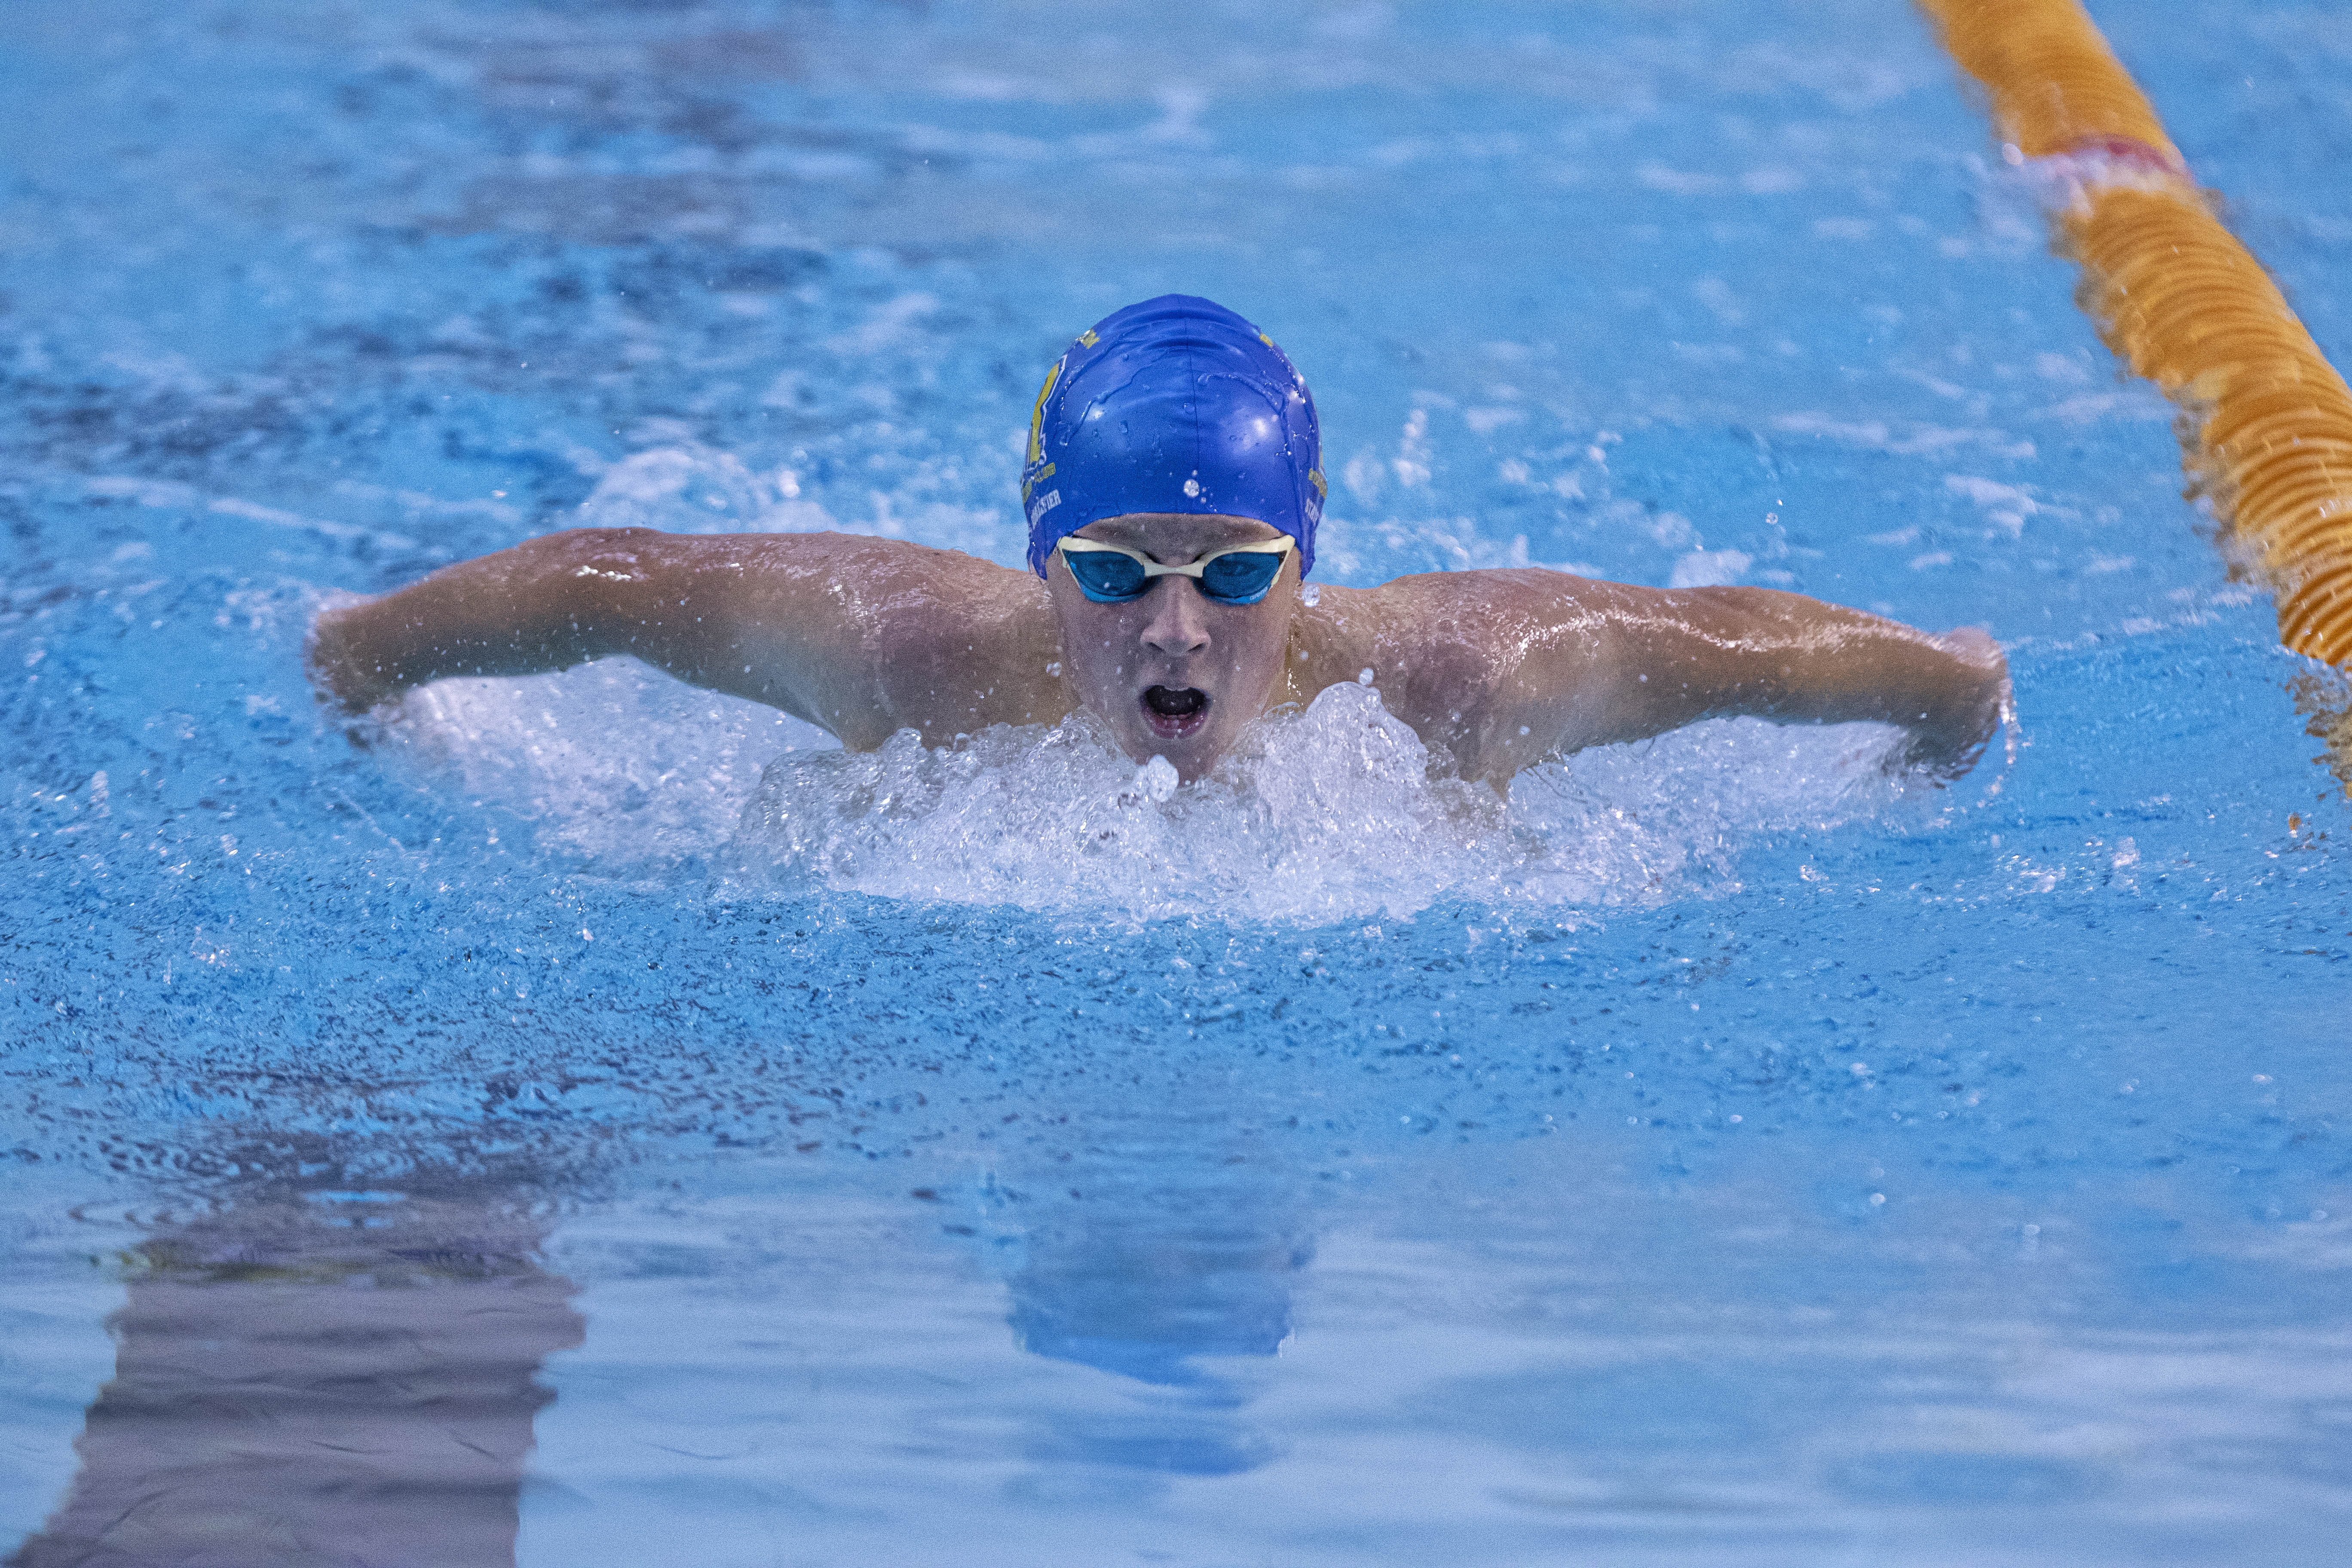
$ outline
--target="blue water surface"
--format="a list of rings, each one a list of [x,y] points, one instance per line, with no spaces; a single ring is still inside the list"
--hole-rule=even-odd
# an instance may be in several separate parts
[[[2180,477],[2168,405],[2116,372],[2046,246],[2033,179],[2008,168],[1918,14],[1896,4],[604,3],[16,0],[0,17],[0,776],[7,792],[0,905],[0,1521],[25,1563],[115,1561],[609,1563],[2336,1563],[2352,1510],[2352,1082],[2343,1002],[2352,924],[2338,679],[2276,648],[2269,600],[2232,576]],[[814,730],[615,662],[527,680],[449,682],[356,723],[313,704],[300,654],[320,606],[574,523],[870,531],[1018,562],[1015,477],[1036,382],[1070,334],[1118,304],[1171,289],[1216,297],[1268,328],[1316,387],[1334,478],[1327,580],[1533,563],[1641,583],[1780,585],[1933,626],[1986,624],[2010,651],[2019,726],[1953,791],[1880,780],[1867,735],[1726,725],[1552,767],[1491,821],[1405,777],[1365,794],[1339,763],[1268,762],[1335,804],[1237,905],[1226,831],[1179,837],[1128,886],[1056,868],[1015,807],[1078,776],[998,754],[899,759],[862,795]],[[2304,5],[2103,0],[2096,15],[2333,358],[2352,351],[2351,25]],[[840,805],[822,865],[792,860],[745,815],[767,769]],[[1297,757],[1378,722],[1367,708],[1295,721]]]

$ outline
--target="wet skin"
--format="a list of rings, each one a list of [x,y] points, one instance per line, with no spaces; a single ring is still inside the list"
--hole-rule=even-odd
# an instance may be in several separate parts
[[[1189,576],[1161,576],[1131,604],[1098,604],[1086,598],[1057,553],[1048,569],[1047,587],[1076,702],[1108,721],[1123,750],[1139,760],[1162,754],[1187,781],[1209,772],[1250,721],[1293,694],[1284,689],[1285,657],[1297,608],[1298,574],[1295,550],[1265,598],[1254,605],[1222,604],[1207,596]],[[1282,536],[1263,522],[1218,516],[1138,515],[1097,521],[1077,531],[1082,537],[1136,549],[1163,564],[1186,564],[1213,551]]]
[[[315,626],[309,662],[322,694],[353,713],[446,676],[528,674],[625,653],[694,684],[768,703],[828,730],[852,749],[871,749],[908,727],[936,746],[996,723],[1050,724],[1086,706],[1138,761],[1163,754],[1187,781],[1210,772],[1252,719],[1369,671],[1387,707],[1430,745],[1434,766],[1507,787],[1511,775],[1548,755],[1651,735],[1708,717],[1748,713],[1783,722],[1889,721],[1911,731],[1900,762],[1949,777],[1967,771],[2000,721],[2009,693],[2004,660],[1988,635],[1971,627],[1940,637],[1793,594],[1744,587],[1652,590],[1533,568],[1414,575],[1365,590],[1324,585],[1313,605],[1302,601],[1296,553],[1257,605],[1217,604],[1184,576],[1163,576],[1127,605],[1087,601],[1055,555],[1045,581],[953,552],[841,534],[671,535],[646,530],[571,530],[450,567],[383,598],[327,610]],[[1090,523],[1081,533],[1175,564],[1276,533],[1244,518],[1138,514]]]

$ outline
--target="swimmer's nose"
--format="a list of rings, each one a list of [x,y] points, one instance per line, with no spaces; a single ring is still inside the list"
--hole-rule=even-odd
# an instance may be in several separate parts
[[[1140,635],[1146,647],[1172,658],[1199,654],[1208,648],[1210,638],[1202,596],[1190,578],[1172,576],[1160,579],[1152,596],[1154,612]]]

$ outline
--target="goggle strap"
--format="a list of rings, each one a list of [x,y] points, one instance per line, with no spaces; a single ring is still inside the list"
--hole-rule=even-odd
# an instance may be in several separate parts
[[[1139,552],[1129,548],[1066,535],[1055,546],[1066,554],[1116,554],[1128,557],[1142,568],[1147,579],[1175,574],[1199,578],[1209,564],[1223,556],[1236,554],[1258,554],[1286,556],[1295,548],[1296,542],[1287,535],[1270,541],[1254,542],[1210,552],[1200,560],[1180,565],[1171,565],[1150,561]]]

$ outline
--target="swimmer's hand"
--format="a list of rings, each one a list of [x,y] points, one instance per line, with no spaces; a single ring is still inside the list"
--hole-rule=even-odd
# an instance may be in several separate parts
[[[321,612],[312,626],[305,650],[305,668],[320,703],[354,717],[398,695],[403,687],[387,678],[380,666],[353,647],[352,616],[366,607],[363,602],[332,606]]]
[[[1888,771],[1919,772],[1942,780],[1957,779],[1974,767],[1990,740],[2012,712],[2012,694],[2005,658],[1988,630],[1982,626],[1964,626],[1925,639],[1950,658],[1949,673],[1930,703],[1910,725],[1910,739],[1889,758]]]
[[[662,605],[698,624],[718,617],[670,573],[657,577],[642,570],[642,559],[662,537],[642,531],[578,530],[533,539],[520,546],[446,567],[392,595],[331,606],[317,617],[306,653],[306,667],[323,702],[357,715],[415,687],[449,677],[512,676],[563,669],[614,652],[634,651],[633,639],[659,637]]]
[[[610,577],[583,531],[536,539],[521,546],[442,569],[418,583],[385,596],[332,605],[317,616],[306,649],[306,668],[321,701],[348,714],[358,715],[416,686],[450,676],[517,675],[568,668],[607,652],[604,624],[610,612],[597,591]]]

